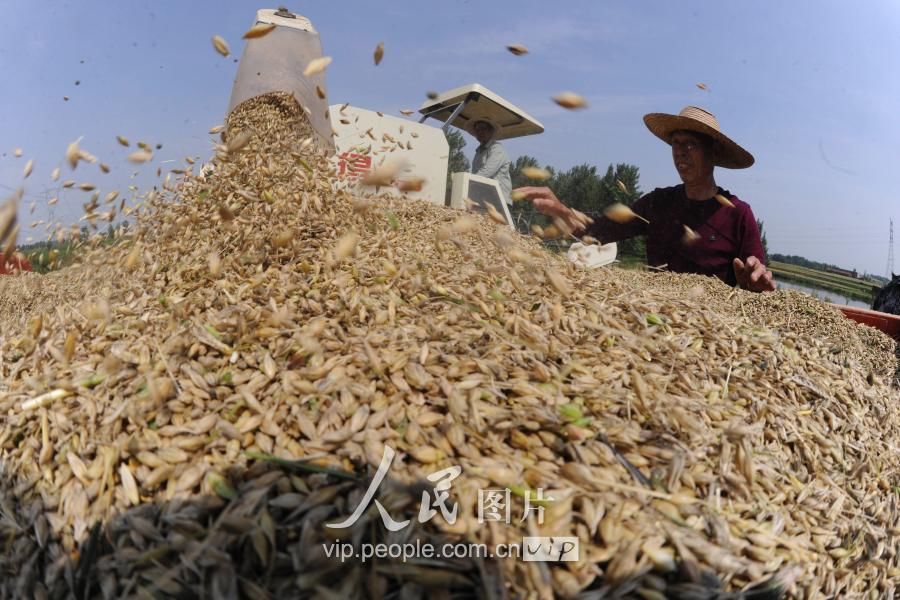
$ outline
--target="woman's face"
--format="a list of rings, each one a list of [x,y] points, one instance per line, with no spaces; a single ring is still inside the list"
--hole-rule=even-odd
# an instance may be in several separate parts
[[[711,147],[708,141],[701,136],[687,131],[675,131],[670,139],[674,164],[682,181],[686,184],[701,183],[711,175],[714,167]]]

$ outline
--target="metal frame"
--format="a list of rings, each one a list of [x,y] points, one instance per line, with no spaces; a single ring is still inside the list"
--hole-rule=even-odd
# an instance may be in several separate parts
[[[480,98],[480,94],[476,92],[471,92],[459,103],[441,128],[445,133],[445,135],[452,123],[470,101],[474,101]],[[433,114],[446,110],[451,105],[443,105],[423,115],[419,122],[422,123]]]
[[[421,104],[418,119],[421,124],[429,117],[445,122],[440,128],[447,133],[448,124],[474,135],[472,128],[473,122],[479,118],[485,118],[494,122],[498,129],[495,139],[500,140],[538,134],[544,131],[543,125],[520,108],[478,83],[474,83],[453,89],[437,95]]]

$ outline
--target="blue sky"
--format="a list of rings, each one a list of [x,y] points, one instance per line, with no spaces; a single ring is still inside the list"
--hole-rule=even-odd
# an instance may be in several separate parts
[[[856,3],[829,1],[696,1],[442,2],[347,2],[288,3],[289,8],[310,18],[321,34],[325,53],[335,58],[326,75],[330,100],[388,112],[420,105],[427,90],[443,90],[479,81],[544,122],[546,133],[505,143],[512,158],[526,153],[561,170],[587,162],[604,170],[609,163],[627,162],[639,166],[643,191],[678,183],[668,148],[648,132],[640,119],[646,112],[677,112],[688,103],[704,106],[717,115],[725,133],[756,155],[756,165],[744,171],[717,170],[717,182],[748,202],[766,225],[770,249],[884,275],[888,250],[888,220],[896,219],[900,246],[900,207],[895,199],[900,157],[900,4],[887,0]],[[253,22],[256,9],[267,5],[241,1],[34,2],[2,0],[5,18],[0,23],[0,69],[6,82],[0,97],[0,195],[19,187],[25,162],[33,157],[36,170],[25,182],[24,212],[36,201],[35,213],[22,222],[50,218],[68,223],[80,217],[87,193],[66,190],[54,208],[45,204],[57,192],[49,172],[61,163],[68,143],[83,135],[82,146],[113,168],[105,175],[94,165],[81,164],[73,174],[64,166],[62,179],[93,182],[104,192],[128,187],[136,170],[140,186],[153,185],[157,163],[210,154],[209,127],[222,121],[243,43],[240,36]],[[163,146],[151,164],[136,168],[124,160],[128,152],[114,141],[117,134]],[[568,112],[551,103],[550,97],[563,90],[579,91],[591,104],[586,111]],[[209,38],[218,33],[230,43],[233,57],[224,58],[213,51]],[[517,58],[504,49],[508,43],[525,43],[532,53]],[[371,53],[379,40],[386,44],[382,65],[374,67]],[[476,144],[471,139],[465,150],[470,157]],[[22,158],[12,157],[17,146],[25,151]],[[24,234],[41,238],[41,229]]]

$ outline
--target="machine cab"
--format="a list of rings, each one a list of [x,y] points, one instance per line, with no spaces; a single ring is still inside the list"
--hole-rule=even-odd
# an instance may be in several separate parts
[[[474,136],[474,124],[479,121],[487,121],[495,127],[494,140],[501,140],[542,133],[544,129],[542,124],[522,110],[482,85],[474,83],[447,91],[422,104],[419,110],[421,124],[430,118],[445,122],[442,128],[445,132],[452,125]],[[513,225],[507,204],[496,181],[468,173],[452,173],[449,205],[454,208],[464,208],[466,198],[481,206],[490,203]]]
[[[509,210],[496,181],[466,173],[451,173],[449,195],[447,188],[449,149],[444,133],[451,125],[473,135],[472,126],[476,121],[485,120],[495,125],[497,140],[541,133],[545,128],[522,110],[480,84],[469,84],[441,94],[423,104],[419,109],[420,118],[418,122],[344,104],[331,106],[329,111],[337,149],[337,174],[349,183],[362,177],[367,172],[389,161],[403,164],[399,180],[420,180],[422,184],[411,190],[406,186],[381,189],[385,192],[465,209],[465,199],[472,199],[479,207],[489,202],[512,224]],[[444,122],[440,129],[426,122],[429,118]]]

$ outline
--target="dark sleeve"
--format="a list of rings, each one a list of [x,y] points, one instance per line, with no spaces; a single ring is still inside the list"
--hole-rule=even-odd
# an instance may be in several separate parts
[[[749,205],[744,204],[743,218],[740,227],[740,241],[739,258],[745,261],[750,256],[754,256],[764,264],[766,264],[766,256],[762,244],[759,230],[757,222],[752,210]]]
[[[602,244],[616,242],[647,234],[647,223],[637,218],[625,223],[615,222],[601,214],[591,215],[594,221],[582,234],[594,237]],[[655,191],[638,198],[630,208],[637,214],[651,221],[652,205]]]

